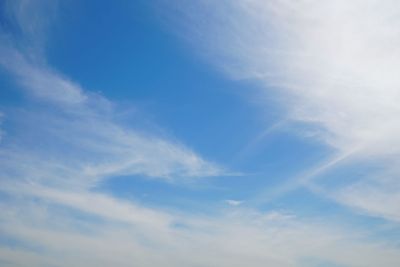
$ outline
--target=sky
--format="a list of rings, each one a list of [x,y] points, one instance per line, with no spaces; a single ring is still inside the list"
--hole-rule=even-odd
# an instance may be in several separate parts
[[[400,2],[393,0],[276,0],[272,1],[252,0],[174,0],[120,0],[112,1],[66,0],[2,0],[0,7],[0,265],[7,267],[27,266],[56,267],[72,266],[203,267],[339,267],[400,266],[400,63]]]

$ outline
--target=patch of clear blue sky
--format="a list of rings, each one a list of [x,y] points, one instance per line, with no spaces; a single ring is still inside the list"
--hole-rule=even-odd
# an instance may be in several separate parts
[[[8,74],[2,69],[0,69],[0,84],[1,88],[0,93],[0,102],[3,108],[8,107],[10,107],[18,104],[22,102],[22,97],[16,89],[13,81]]]

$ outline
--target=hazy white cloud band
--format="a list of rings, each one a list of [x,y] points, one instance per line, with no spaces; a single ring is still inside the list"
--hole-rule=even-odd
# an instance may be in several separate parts
[[[391,170],[391,180],[381,172],[357,184],[357,194],[350,196],[355,191],[354,186],[339,192],[328,192],[341,202],[370,211],[372,215],[382,214],[378,209],[384,209],[379,198],[371,199],[371,188],[376,181],[385,180],[379,187],[375,187],[373,195],[386,194],[388,202],[395,205],[397,198],[391,198],[393,188],[399,188],[400,168],[396,167],[400,158],[400,20],[400,5],[399,1],[385,0],[381,1],[371,0],[335,0],[306,0],[302,1],[280,0],[275,1],[244,0],[240,1],[180,1],[177,7],[179,18],[173,25],[186,33],[183,35],[210,60],[235,79],[248,79],[258,81],[269,95],[274,94],[279,103],[286,108],[287,116],[290,120],[314,125],[313,138],[334,148],[340,156],[334,156],[332,163],[337,158],[343,158],[340,163],[367,160]],[[368,204],[375,204],[367,208],[363,206]],[[400,213],[393,210],[399,218]]]

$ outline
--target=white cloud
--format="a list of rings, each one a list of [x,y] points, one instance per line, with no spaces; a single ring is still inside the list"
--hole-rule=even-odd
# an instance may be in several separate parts
[[[350,206],[351,207],[371,215],[384,218],[395,222],[400,223],[400,206],[399,208],[400,198],[399,189],[393,190],[393,184],[391,184],[387,187],[383,188],[377,188],[368,183],[361,183],[349,186],[338,192],[335,195],[338,201]]]
[[[39,198],[49,203],[62,205],[63,206],[68,207],[115,221],[142,225],[152,229],[156,229],[164,227],[172,222],[172,217],[165,213],[159,212],[136,205],[130,202],[125,202],[121,200],[117,200],[104,194],[94,193],[84,190],[80,190],[68,191],[46,187],[40,185],[21,183],[17,183],[13,185],[7,184],[2,184],[2,188],[4,192],[18,196],[26,196],[29,198]]]
[[[317,1],[292,1],[288,0],[272,1],[245,0],[241,1],[181,1],[176,6],[182,20],[175,24],[196,47],[201,49],[209,59],[235,79],[249,79],[258,81],[269,95],[274,94],[287,111],[287,117],[292,120],[313,124],[316,129],[315,140],[321,140],[340,153],[330,162],[335,162],[335,158],[343,158],[347,163],[355,159],[370,160],[380,162],[389,159],[397,159],[400,155],[400,82],[398,72],[400,65],[400,2],[391,0]],[[382,187],[374,189],[385,195],[391,195]]]
[[[13,131],[16,133],[2,149],[0,154],[2,167],[1,176],[12,180],[16,177],[22,177],[31,181],[62,186],[70,185],[91,186],[104,178],[116,175],[142,175],[167,179],[211,176],[223,174],[222,169],[215,164],[208,162],[183,145],[166,139],[167,138],[149,133],[142,129],[136,129],[115,121],[115,105],[104,97],[87,91],[77,84],[48,66],[42,50],[43,46],[39,46],[33,41],[41,37],[55,12],[55,4],[36,1],[9,1],[5,4],[9,12],[9,20],[15,21],[22,34],[13,35],[0,28],[0,66],[7,70],[24,92],[29,95],[28,100],[32,100],[28,108],[10,110],[8,116],[14,127]],[[43,18],[43,12],[50,12]],[[29,37],[27,43],[23,36]]]
[[[58,13],[58,9],[62,3],[62,1],[54,0],[13,0],[15,1],[6,0],[2,2],[2,13],[5,24],[12,28],[16,35],[10,34],[6,35],[19,43],[19,45],[29,47],[29,50],[42,54],[44,53],[45,44],[48,31],[51,25],[56,21]],[[0,31],[2,30],[2,26],[0,26]],[[31,54],[34,58],[36,55]]]
[[[339,202],[347,205],[359,212],[383,218],[400,224],[400,207],[398,203],[400,203],[400,185],[399,174],[400,172],[398,159],[395,161],[390,163],[386,162],[382,164],[384,167],[377,171],[370,171],[368,176],[365,178],[352,184],[344,186],[338,190],[325,190],[325,193]]]
[[[223,213],[216,217],[196,216],[185,214],[166,214],[161,211],[146,209],[137,210],[134,204],[130,204],[88,192],[78,196],[74,193],[55,191],[39,194],[33,199],[23,189],[14,203],[1,204],[5,211],[0,216],[0,226],[5,235],[16,244],[12,250],[0,245],[0,258],[14,266],[23,266],[29,260],[31,266],[107,266],[111,265],[131,266],[133,261],[136,266],[224,266],[243,266],[247,264],[254,266],[308,266],[304,262],[311,259],[320,260],[346,266],[375,266],[381,264],[388,267],[397,266],[400,261],[398,249],[390,247],[385,244],[366,240],[354,241],[360,238],[356,232],[333,228],[329,223],[317,224],[298,218],[274,212],[264,214],[246,209],[237,209],[233,212]],[[61,210],[59,205],[67,205],[86,214],[94,214],[107,220],[89,220],[83,215],[76,216],[75,211]],[[85,204],[76,201],[76,199],[85,199]],[[133,216],[142,218],[129,220]],[[25,204],[20,205],[18,199]]]
[[[242,204],[243,202],[244,201],[229,199],[225,200],[225,202],[229,205],[234,206],[238,206]]]
[[[145,133],[113,121],[113,103],[98,95],[84,92],[82,88],[47,67],[31,63],[20,53],[13,48],[3,47],[0,52],[4,56],[0,63],[14,75],[24,90],[37,99],[51,104],[46,111],[35,108],[21,112],[16,111],[9,115],[16,121],[20,131],[19,139],[25,139],[39,138],[44,148],[39,147],[32,142],[19,145],[24,140],[14,140],[12,148],[2,152],[5,158],[13,157],[19,164],[23,159],[27,162],[37,162],[34,172],[26,166],[32,177],[38,172],[40,167],[52,168],[58,173],[57,177],[68,176],[72,183],[81,182],[91,184],[105,177],[115,175],[144,175],[169,179],[173,177],[189,177],[212,176],[222,174],[222,169],[213,164],[206,161],[184,146],[153,135]],[[2,164],[14,164],[8,159],[4,159]],[[21,130],[26,128],[30,129],[29,133]],[[24,173],[25,168],[18,171]],[[82,178],[87,181],[78,180]]]
[[[200,5],[192,3],[190,11],[197,9],[203,12],[191,13],[194,31],[188,34],[201,34],[202,39],[195,40],[206,46],[213,55],[217,55],[217,63],[236,78],[248,78],[260,80],[271,90],[280,90],[285,96],[283,104],[288,106],[291,119],[317,123],[327,129],[323,139],[340,149],[347,149],[356,145],[374,145],[374,150],[380,150],[384,144],[392,146],[400,127],[396,119],[400,109],[397,104],[400,96],[398,88],[400,83],[397,73],[398,60],[400,56],[398,28],[400,21],[395,15],[400,5],[394,1],[338,1],[276,1],[272,2],[258,1],[221,1],[213,3],[203,0]],[[206,21],[199,21],[207,16],[210,20]],[[386,142],[381,136],[390,137]]]
[[[20,52],[14,48],[7,45],[0,45],[0,53],[1,57],[0,64],[12,74],[21,86],[34,96],[58,104],[84,104],[87,97],[83,92],[79,85],[76,84],[63,77],[59,74],[42,65],[31,62]]]

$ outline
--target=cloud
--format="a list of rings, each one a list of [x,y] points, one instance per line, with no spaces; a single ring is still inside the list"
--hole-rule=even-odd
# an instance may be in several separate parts
[[[216,54],[217,63],[236,78],[248,78],[262,81],[269,90],[278,90],[285,96],[283,104],[288,106],[289,115],[292,119],[318,123],[326,130],[323,134],[324,140],[335,147],[346,150],[350,147],[367,144],[377,150],[382,150],[382,136],[391,137],[387,142],[392,143],[399,130],[399,126],[396,119],[400,111],[397,104],[399,79],[396,74],[399,51],[397,26],[400,22],[395,16],[399,5],[394,1],[386,1],[380,2],[372,1],[300,1],[275,1],[269,4],[262,1],[221,1],[214,3],[203,1],[198,4],[191,3],[190,11],[197,9],[203,12],[192,13],[192,27],[196,29],[188,33],[194,35],[199,32],[203,40],[195,39],[210,50],[209,54]],[[210,21],[199,21],[207,15]]]
[[[335,196],[339,202],[341,202],[364,213],[380,217],[400,223],[400,209],[398,204],[400,200],[399,189],[397,188],[393,191],[393,184],[387,185],[383,188],[373,186],[369,183],[359,183],[345,188],[336,193]]]
[[[57,0],[20,0],[12,1],[6,0],[1,3],[2,10],[1,13],[4,23],[0,26],[0,30],[3,30],[9,38],[19,43],[18,45],[28,47],[31,52],[39,53],[43,55],[47,37],[47,34],[52,24],[57,20],[58,10],[61,6],[62,2]],[[30,55],[34,57],[36,55]]]
[[[224,203],[228,203],[226,204],[233,206],[238,206],[242,204],[243,202],[243,201],[228,199],[224,201],[226,202]]]
[[[10,191],[16,198],[12,203],[2,203],[5,212],[0,215],[0,224],[3,236],[14,243],[12,250],[8,245],[0,245],[0,258],[12,266],[22,266],[29,261],[30,266],[107,266],[111,265],[131,266],[133,261],[137,266],[158,266],[163,263],[167,266],[242,266],[248,264],[255,266],[306,266],[301,264],[312,259],[348,266],[375,266],[379,264],[396,267],[400,260],[398,250],[383,243],[359,240],[358,232],[332,228],[329,224],[319,224],[277,212],[263,213],[245,209],[236,209],[232,212],[224,212],[217,216],[198,216],[183,214],[166,213],[155,209],[142,208],[138,210],[135,204],[113,199],[97,193],[78,194],[51,190],[43,194],[32,188],[18,190],[18,198]],[[60,209],[65,205],[73,208],[72,210]],[[89,215],[97,215],[97,219],[90,219]],[[35,198],[28,191],[35,192]]]
[[[400,223],[400,208],[398,204],[400,200],[400,182],[398,177],[400,172],[398,160],[391,162],[386,162],[386,166],[376,171],[370,171],[366,178],[338,189],[339,190],[325,190],[325,193],[339,202],[347,205],[359,212],[364,214],[368,214],[398,223]]]
[[[11,47],[1,47],[0,54],[4,56],[0,63],[6,69],[15,77],[22,89],[45,106],[29,108],[31,110],[13,111],[12,117],[18,130],[29,128],[29,132],[20,132],[18,137],[22,140],[11,140],[6,151],[0,154],[6,158],[13,158],[19,162],[37,162],[34,172],[28,166],[18,172],[29,171],[32,180],[40,167],[52,169],[59,174],[54,177],[62,177],[73,182],[86,182],[90,184],[100,180],[105,177],[116,175],[142,175],[166,178],[213,176],[223,173],[222,169],[215,164],[206,161],[189,149],[182,145],[148,133],[114,122],[115,105],[102,96],[86,92],[81,87],[49,68],[29,61],[22,53]],[[10,160],[3,159],[4,168],[16,168]],[[35,145],[37,142],[30,141],[20,145],[23,141],[31,140],[35,138],[41,138],[42,147]],[[29,173],[20,174],[25,177]],[[51,156],[51,160],[44,158]]]
[[[35,46],[35,41],[25,42],[24,36],[31,38],[40,38],[56,10],[53,4],[37,1],[9,1],[3,4],[8,7],[8,19],[15,22],[16,27],[21,30],[21,36],[2,27],[0,34],[0,64],[14,79],[24,93],[28,95],[29,106],[12,110],[7,116],[17,135],[10,137],[0,153],[3,177],[12,180],[19,177],[46,184],[91,186],[105,178],[116,175],[141,175],[167,179],[212,176],[223,174],[222,169],[215,164],[208,162],[183,145],[169,140],[164,137],[149,133],[145,130],[132,128],[116,120],[116,105],[104,97],[88,91],[47,65],[46,60],[40,47]],[[52,11],[47,17],[40,16],[43,12]]]
[[[3,192],[17,196],[24,196],[30,198],[39,198],[53,205],[59,205],[82,211],[82,212],[92,214],[109,220],[134,224],[146,225],[146,227],[153,229],[160,228],[171,223],[172,218],[168,214],[145,208],[130,202],[125,202],[121,200],[117,200],[109,196],[99,193],[95,193],[85,190],[80,190],[68,191],[32,184],[18,183],[14,185],[6,184],[2,184]]]
[[[12,74],[13,74],[20,85],[32,95],[41,99],[58,104],[68,105],[79,104],[84,105],[87,100],[88,96],[85,95],[79,85],[76,84],[66,78],[44,66],[30,62],[23,54],[14,48],[6,45],[0,46],[1,59],[0,64]]]
[[[179,1],[175,8],[173,27],[177,28],[202,54],[234,79],[247,79],[256,81],[264,88],[260,94],[275,95],[278,102],[286,108],[287,114],[282,118],[311,125],[315,128],[312,137],[318,142],[323,142],[336,151],[332,163],[337,158],[345,157],[346,163],[360,160],[382,162],[386,160],[400,158],[400,105],[400,79],[398,73],[400,58],[399,12],[400,4],[396,1],[389,0],[381,1],[369,0],[339,1],[271,1],[242,1]],[[375,188],[382,194],[386,194],[386,187]]]

